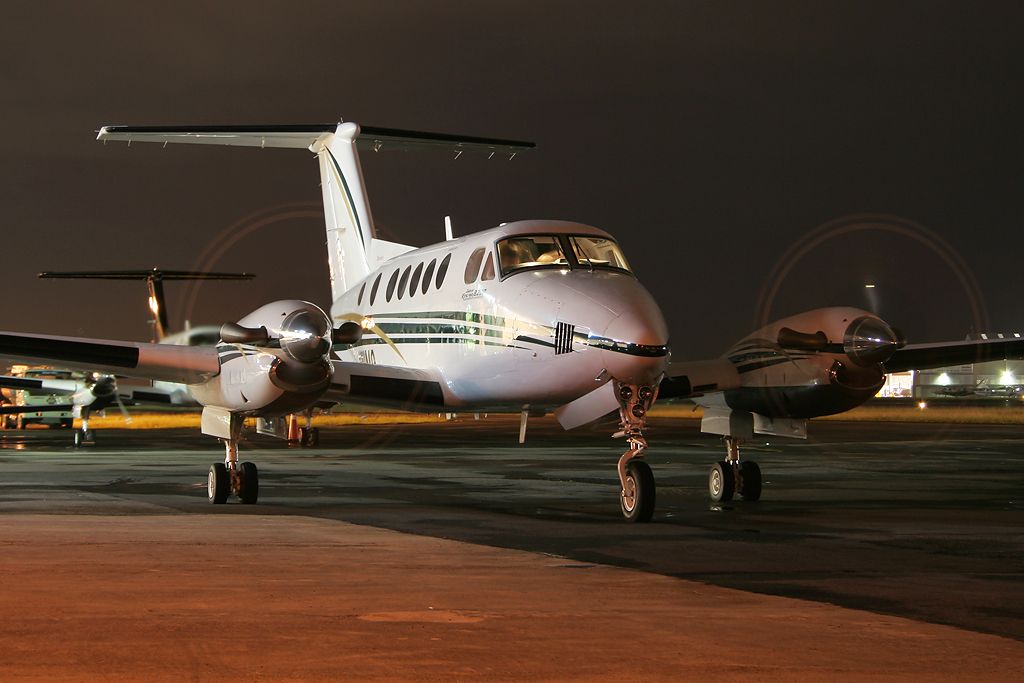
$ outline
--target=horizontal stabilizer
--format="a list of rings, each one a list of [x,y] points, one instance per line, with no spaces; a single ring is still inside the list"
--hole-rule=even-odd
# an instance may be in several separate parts
[[[335,133],[340,124],[301,124],[295,125],[165,126],[103,126],[98,132],[97,139],[103,141],[174,143],[305,149],[310,148],[327,135]],[[461,151],[512,154],[535,148],[535,143],[522,141],[383,128],[361,127],[355,138],[360,148],[376,151],[390,150],[447,149]]]
[[[155,268],[147,270],[76,271],[48,271],[39,273],[38,277],[44,279],[94,279],[117,280],[146,280],[150,278],[169,281],[174,280],[250,280],[256,276],[250,273],[237,273],[197,271],[166,270]]]
[[[4,332],[0,332],[0,357],[51,364],[72,369],[80,369],[154,380],[192,384],[205,381],[219,373],[220,369],[217,350],[213,347],[185,346],[77,338]]]

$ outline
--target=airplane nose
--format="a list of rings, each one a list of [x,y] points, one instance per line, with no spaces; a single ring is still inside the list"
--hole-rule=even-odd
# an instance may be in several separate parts
[[[630,384],[651,385],[664,373],[668,360],[668,329],[660,310],[648,294],[646,297],[638,297],[624,310],[608,324],[604,332],[604,362],[609,373],[617,380]]]

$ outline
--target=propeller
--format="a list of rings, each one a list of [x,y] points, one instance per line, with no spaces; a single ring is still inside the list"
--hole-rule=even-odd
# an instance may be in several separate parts
[[[875,316],[861,316],[850,323],[845,331],[842,344],[830,342],[825,332],[819,331],[812,333],[802,332],[786,327],[780,329],[777,339],[778,346],[787,350],[812,351],[845,354],[855,366],[870,367],[883,363],[890,358],[896,350],[905,346],[906,340],[902,333]]]
[[[863,316],[852,321],[845,332],[843,343],[843,350],[853,363],[865,367],[881,364],[888,360],[896,350],[906,345],[906,340],[902,334],[877,317],[869,316]]]

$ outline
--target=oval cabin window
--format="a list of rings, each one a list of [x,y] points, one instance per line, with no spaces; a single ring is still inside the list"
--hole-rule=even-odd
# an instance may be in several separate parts
[[[429,288],[436,266],[436,259],[432,259],[427,266],[423,277],[421,293],[426,294]]]
[[[387,302],[391,301],[394,294],[395,290],[398,280],[399,274],[399,270],[396,269],[389,280],[386,291],[386,298]]]
[[[371,307],[375,303],[375,299],[378,291],[382,276],[382,274],[378,274],[371,288],[370,297],[370,303]]]
[[[464,279],[465,284],[470,284],[476,281],[479,277],[481,264],[482,264],[485,248],[478,248],[472,252],[467,262]]]
[[[420,279],[423,269],[423,264],[421,261],[413,271],[409,286],[409,296],[413,297],[419,285]]]
[[[440,289],[444,282],[451,259],[451,254],[447,254],[441,262],[438,267],[435,284],[436,288]]]
[[[400,301],[403,298],[409,279],[411,271],[411,266],[407,266],[403,272],[401,278],[399,282],[397,294]]]

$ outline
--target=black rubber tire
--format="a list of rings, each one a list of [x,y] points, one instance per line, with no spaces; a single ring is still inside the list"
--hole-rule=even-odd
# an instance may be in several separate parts
[[[73,441],[74,447],[78,448],[82,446],[82,434],[80,430],[75,430],[73,437]]]
[[[627,483],[627,488],[632,495],[620,494],[620,507],[625,520],[632,523],[648,522],[652,517],[655,509],[656,493],[656,486],[654,477],[650,467],[645,461],[634,459],[626,465]]]
[[[299,443],[300,447],[305,448],[310,447],[310,437],[311,439],[310,429],[303,427],[299,428]]]
[[[755,501],[759,500],[762,492],[762,477],[760,469],[757,463],[753,461],[742,461],[740,467],[740,475],[742,486],[739,493],[745,501]]]
[[[259,479],[257,466],[251,462],[243,462],[239,465],[240,485],[238,493],[238,497],[243,504],[253,504],[257,503],[259,491]]]
[[[230,475],[224,463],[215,463],[210,468],[208,478],[208,495],[210,503],[215,504],[225,504],[230,494]]]
[[[720,502],[732,500],[735,490],[735,477],[731,464],[724,461],[720,461],[713,465],[709,473],[708,484],[710,499],[714,502]]]
[[[307,442],[307,446],[313,448],[319,447],[319,428],[312,427],[307,431],[309,432]]]

